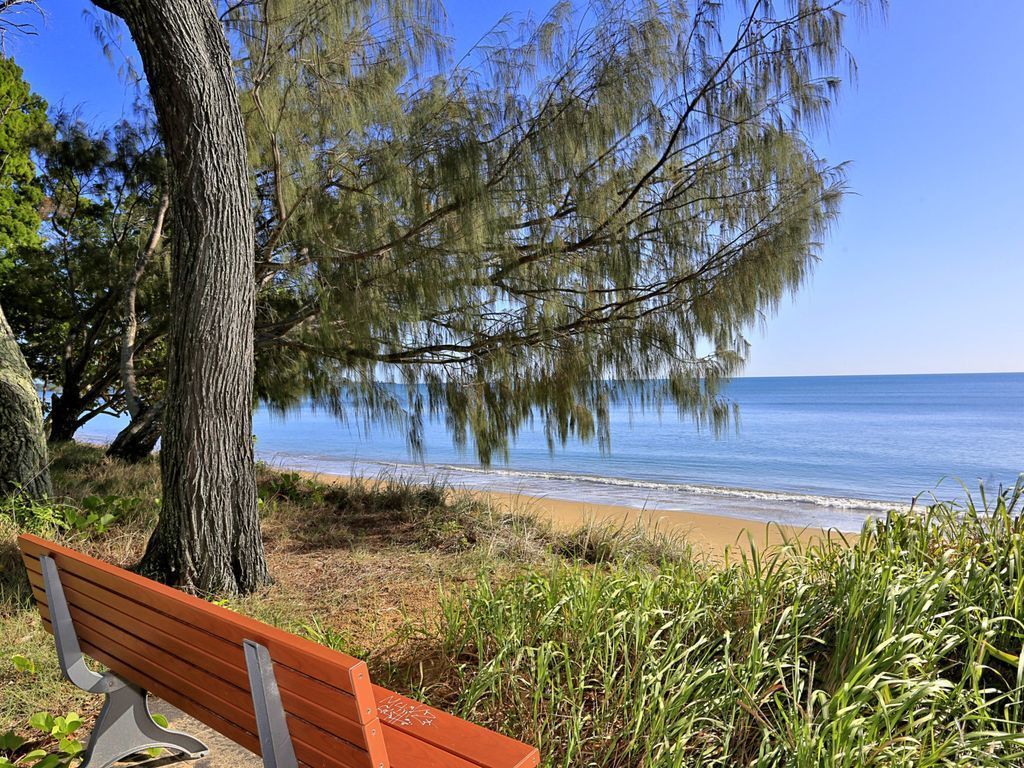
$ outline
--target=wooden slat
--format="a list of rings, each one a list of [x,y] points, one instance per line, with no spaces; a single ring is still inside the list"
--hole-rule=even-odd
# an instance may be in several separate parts
[[[250,750],[260,752],[241,640],[249,639],[265,645],[271,653],[297,758],[308,768],[389,767],[384,735],[379,721],[365,663],[67,549],[26,534],[18,540],[46,629],[51,629],[38,556],[50,553],[57,565],[82,649],[112,670],[175,705]]]
[[[223,640],[137,603],[125,599],[72,574],[62,574],[62,584],[70,602],[79,604],[94,615],[103,616],[112,611],[108,620],[142,639],[160,636],[153,644],[174,652],[178,657],[202,659],[206,668],[213,670],[224,679],[247,691],[248,680],[243,649]],[[275,663],[275,673],[285,707],[300,711],[307,706],[315,719],[323,718],[331,727],[346,728],[346,723],[333,724],[335,720],[358,721],[357,705],[353,696],[296,671],[287,666]],[[30,565],[28,571],[35,598],[41,605],[46,602],[42,575]]]
[[[117,659],[86,639],[79,637],[80,647],[85,654],[101,662],[112,671],[133,682],[192,716],[255,754],[261,753],[257,736],[209,709],[183,695],[181,691],[173,690],[136,669],[121,659]],[[364,737],[367,743],[372,768],[384,768],[388,767],[384,729],[377,720],[365,726]],[[300,760],[302,768],[331,768],[335,763],[311,762]],[[49,632],[53,632],[45,604],[40,606],[43,626]],[[296,719],[288,715],[290,734],[295,727]],[[296,746],[297,756],[304,752]]]
[[[102,647],[110,657],[153,680],[163,683],[204,709],[215,712],[223,719],[251,734],[257,731],[251,700],[239,695],[238,689],[173,657],[156,653],[152,647],[76,608],[71,609],[78,637],[97,648]],[[311,765],[335,768],[367,765],[368,761],[365,750],[312,726],[308,722],[285,713],[297,757]]]
[[[83,653],[97,660],[116,673],[138,685],[154,695],[178,708],[256,755],[260,752],[259,741],[257,737],[223,718],[219,715],[195,703],[179,692],[165,686],[159,681],[151,679],[143,673],[116,659],[107,655],[105,651],[80,638],[79,642]],[[300,760],[300,765],[304,768],[317,768]],[[48,625],[48,621],[43,622]]]
[[[31,535],[25,534],[18,538],[23,553],[36,560],[42,555],[51,554],[61,572],[73,574],[120,595],[237,645],[248,639],[266,646],[274,660],[349,693],[358,694],[370,691],[364,663],[348,655],[330,649],[189,595]],[[350,672],[364,671],[365,686],[355,683]],[[364,721],[376,719],[376,713],[361,711]]]
[[[478,764],[469,762],[437,748],[427,742],[411,736],[397,729],[390,727],[385,723],[384,728],[385,743],[392,768],[481,768]]]
[[[371,684],[365,663],[137,576],[36,537],[22,536],[19,541],[45,627],[51,629],[38,556],[51,553],[57,564],[84,652],[254,752],[260,751],[240,641],[250,639],[265,645],[271,653],[296,753],[304,768],[334,768],[341,765],[371,765],[376,768],[532,768],[540,764],[537,749]],[[378,704],[383,717],[377,720]]]
[[[459,761],[459,765],[465,764],[480,768],[533,768],[539,765],[539,753],[535,748],[411,699],[376,685],[374,690],[381,719],[385,729],[389,755],[395,767],[419,765],[407,754],[411,748],[410,741],[395,737],[391,732],[396,731],[417,741],[425,743]],[[439,766],[449,764],[440,761]]]
[[[80,607],[81,601],[70,604],[70,610],[78,635],[89,637],[85,629],[99,636],[104,637],[156,664],[157,668],[193,682],[198,686],[200,696],[188,695],[194,700],[248,730],[254,730],[255,724],[251,695],[247,687],[240,687],[224,680],[211,672],[208,666],[192,663],[161,648],[159,644],[171,642],[167,637],[155,638],[156,646],[129,633],[117,624],[99,617]],[[324,713],[327,717],[321,721],[291,715],[302,731],[309,734],[307,740],[321,749],[325,749],[324,738],[334,734],[364,751],[366,745],[362,728],[359,724],[330,715],[321,709],[314,710],[316,714]],[[41,604],[40,611],[44,618],[49,619],[49,608]],[[204,693],[214,699],[208,702],[203,699]],[[129,658],[124,661],[138,668]],[[308,728],[314,728],[320,733],[314,733]]]

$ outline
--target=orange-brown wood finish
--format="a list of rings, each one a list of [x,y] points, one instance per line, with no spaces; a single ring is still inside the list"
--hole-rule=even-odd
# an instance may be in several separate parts
[[[260,750],[242,643],[247,638],[266,646],[270,651],[296,756],[301,764],[314,768],[386,768],[390,765],[368,673],[363,662],[131,573],[27,534],[19,539],[33,592],[49,630],[49,613],[38,557],[49,554],[55,561],[82,650],[124,678],[139,685],[258,754]]]
[[[270,654],[296,756],[304,768],[532,768],[540,764],[537,749],[373,685],[364,662],[29,534],[19,537],[24,562],[45,627],[50,630],[49,614],[39,558],[48,554],[56,563],[82,651],[124,677],[174,705],[258,755],[260,747],[241,641],[252,640],[265,646]]]

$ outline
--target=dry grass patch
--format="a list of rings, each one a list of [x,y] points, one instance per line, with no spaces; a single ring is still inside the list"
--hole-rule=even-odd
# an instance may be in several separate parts
[[[453,660],[440,630],[450,618],[451,605],[480,584],[506,584],[532,569],[545,569],[555,562],[573,561],[584,569],[610,570],[624,565],[652,570],[659,563],[686,561],[691,555],[684,542],[642,530],[592,523],[570,533],[555,531],[547,522],[521,510],[510,511],[476,495],[455,492],[441,483],[419,485],[391,475],[328,484],[307,476],[258,467],[261,521],[269,567],[276,583],[257,594],[220,601],[227,607],[367,660],[374,677],[383,684],[438,703],[456,702],[461,694],[451,673]],[[159,511],[159,466],[155,458],[133,466],[107,459],[99,447],[71,443],[54,449],[51,463],[56,498],[41,504],[6,502],[0,510],[0,734],[10,729],[27,736],[26,722],[35,711],[63,714],[71,710],[85,715],[86,729],[102,702],[61,680],[50,636],[42,629],[14,541],[19,531],[30,530],[127,569],[140,559]],[[35,672],[18,672],[12,659],[17,654],[32,662]]]
[[[381,680],[408,677],[426,629],[438,622],[440,600],[482,574],[502,579],[550,555],[551,532],[535,520],[492,509],[485,502],[451,492],[440,484],[420,486],[392,477],[355,480],[341,487],[261,466],[258,472],[262,523],[269,566],[276,583],[258,594],[225,600],[227,607],[366,659]],[[105,458],[101,448],[80,443],[55,447],[51,463],[56,498],[43,504],[13,501],[0,508],[0,675],[4,692],[0,706],[0,734],[11,728],[23,732],[26,720],[38,710],[62,714],[71,708],[92,715],[100,702],[61,680],[50,636],[41,628],[15,542],[18,532],[30,530],[127,569],[140,559],[159,511],[159,465],[155,458],[133,466]],[[31,660],[36,670],[33,674],[17,672],[11,658],[17,654]]]

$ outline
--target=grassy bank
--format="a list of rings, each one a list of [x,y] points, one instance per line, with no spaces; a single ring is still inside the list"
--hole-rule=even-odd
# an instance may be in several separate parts
[[[1024,533],[1018,492],[1002,494],[977,511],[936,508],[918,516],[895,516],[866,528],[858,541],[792,545],[771,553],[739,552],[725,564],[704,562],[679,542],[599,527],[559,533],[527,515],[510,514],[444,490],[383,480],[328,487],[292,474],[261,472],[263,529],[276,586],[229,606],[369,660],[374,675],[389,685],[540,746],[547,766],[621,768],[676,766],[1024,766]],[[0,513],[0,734],[9,727],[30,736],[26,721],[34,711],[94,713],[96,704],[60,681],[51,644],[30,607],[12,545],[18,527],[34,527],[112,562],[129,564],[138,556],[154,518],[158,485],[155,465],[128,468],[104,461],[96,449],[79,446],[58,453],[53,472],[62,503],[39,507],[9,507]],[[360,606],[356,613],[339,611],[340,595]],[[35,669],[19,671],[11,658],[17,652]]]
[[[260,594],[226,601],[228,607],[368,660],[376,679],[405,690],[418,690],[437,660],[434,628],[441,616],[441,598],[484,576],[501,583],[530,568],[544,568],[553,558],[570,557],[599,562],[612,557],[649,562],[685,557],[685,546],[667,537],[650,538],[637,530],[596,526],[560,533],[521,510],[513,514],[477,498],[449,493],[442,485],[421,486],[385,477],[332,486],[263,467],[259,473],[260,507],[265,546],[276,585]],[[52,468],[56,499],[47,504],[6,503],[0,507],[0,735],[10,729],[38,744],[53,745],[26,723],[39,710],[60,716],[72,711],[84,715],[83,734],[102,701],[79,691],[61,680],[51,638],[44,632],[33,605],[15,542],[18,531],[30,530],[70,545],[107,562],[130,567],[142,553],[159,506],[159,470],[156,461],[130,466],[104,459],[102,451],[89,445],[66,445],[53,451]],[[360,610],[341,609],[354,602]]]
[[[768,558],[751,556],[722,569],[706,569],[685,560],[653,569],[638,567],[591,569],[565,564],[503,583],[482,582],[446,603],[440,633],[452,700],[460,713],[542,743],[550,765],[641,766],[1007,766],[1024,764],[1024,659],[1022,655],[1024,528],[1004,498],[995,507],[992,522],[938,508],[922,519],[893,518],[869,529],[854,547],[816,546]]]

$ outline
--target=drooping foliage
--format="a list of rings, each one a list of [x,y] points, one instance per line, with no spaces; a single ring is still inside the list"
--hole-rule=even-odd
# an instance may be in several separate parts
[[[725,428],[732,408],[719,394],[721,383],[741,368],[747,349],[745,332],[806,278],[843,193],[842,167],[819,158],[809,137],[826,120],[848,60],[842,42],[845,14],[868,1],[763,3],[561,3],[538,23],[503,24],[456,63],[443,36],[443,12],[430,0],[397,0],[387,3],[263,0],[221,6],[235,56],[257,196],[257,398],[285,411],[307,398],[339,415],[387,420],[406,429],[415,448],[426,416],[445,417],[455,439],[488,462],[528,420],[540,419],[553,445],[574,435],[610,443],[605,415],[611,400],[627,399],[649,408],[671,402],[702,425]]]
[[[485,462],[530,418],[540,418],[552,441],[597,435],[607,445],[605,411],[613,398],[635,398],[645,406],[670,401],[699,422],[723,428],[731,415],[718,387],[741,367],[747,348],[744,333],[806,279],[844,188],[842,170],[818,157],[808,136],[827,118],[847,58],[842,43],[845,14],[857,2],[596,2],[581,8],[562,2],[538,23],[500,27],[466,58],[453,65],[437,33],[437,9],[429,5],[270,0],[235,6],[225,15],[235,42],[253,163],[260,195],[257,268],[266,299],[261,308],[258,355],[269,360],[257,389],[263,399],[284,409],[306,396],[340,413],[355,402],[373,415],[402,418],[415,444],[419,422],[427,413],[444,414],[457,442],[471,442]],[[643,389],[626,386],[639,379],[659,380]],[[407,389],[382,388],[385,380],[401,381]]]

